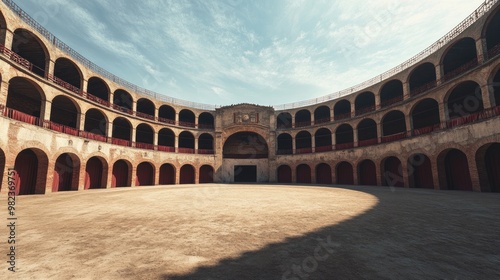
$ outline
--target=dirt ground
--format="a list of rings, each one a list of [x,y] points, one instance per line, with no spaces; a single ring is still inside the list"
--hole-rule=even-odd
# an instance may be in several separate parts
[[[0,232],[0,256],[0,279],[161,279],[168,280],[205,279],[431,279],[500,279],[500,194],[404,189],[393,189],[385,187],[339,187],[264,185],[209,185],[164,186],[95,190],[18,197],[16,211],[16,273],[8,272],[8,228],[3,226]],[[5,193],[1,198],[0,217],[8,225]]]

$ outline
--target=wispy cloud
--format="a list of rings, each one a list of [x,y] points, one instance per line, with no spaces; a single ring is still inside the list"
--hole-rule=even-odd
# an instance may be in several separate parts
[[[438,3],[429,0],[415,1],[382,0],[378,1],[246,1],[240,0],[146,1],[94,1],[38,0],[18,3],[57,36],[101,66],[136,84],[169,96],[200,102],[222,104],[249,102],[267,105],[297,101],[325,95],[362,82],[402,62],[426,47],[450,30],[477,7],[483,0],[463,1],[442,0]]]

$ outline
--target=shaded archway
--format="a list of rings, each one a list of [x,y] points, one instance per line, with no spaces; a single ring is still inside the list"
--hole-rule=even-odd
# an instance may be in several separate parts
[[[492,104],[494,106],[500,106],[500,69],[498,70],[497,70],[496,74],[493,79],[492,83],[493,83],[492,87],[491,87],[493,91],[494,101]]]
[[[386,114],[382,119],[382,142],[388,142],[398,140],[406,137],[406,121],[404,113],[400,111],[395,110]]]
[[[277,177],[278,183],[292,183],[292,171],[289,165],[282,165],[278,167],[277,172]]]
[[[112,138],[112,143],[115,144],[125,146],[130,146],[131,144],[132,128],[131,123],[126,119],[121,117],[117,117],[113,122]]]
[[[446,101],[448,113],[448,118],[453,119],[462,118],[471,114],[484,110],[480,86],[476,82],[470,81],[466,81],[459,84],[450,92],[448,97]]]
[[[136,128],[136,140],[135,138],[136,145],[134,145],[138,148],[154,150],[154,131],[152,127],[150,125],[142,123],[143,124],[139,124]]]
[[[377,144],[378,142],[378,137],[377,126],[376,122],[372,119],[364,119],[358,124],[357,128],[358,138],[358,145],[359,147]]]
[[[154,176],[155,172],[154,171],[154,167],[151,163],[147,162],[142,162],[137,166],[136,171],[136,180],[135,185],[138,186],[150,186],[154,185]]]
[[[476,43],[474,39],[469,37],[466,37],[458,41],[451,46],[444,55],[443,60],[442,58],[443,72],[444,73],[443,80],[445,81],[449,80],[461,74],[474,67],[478,64],[477,58]]]
[[[332,134],[330,130],[326,128],[319,128],[315,133],[315,152],[319,152],[330,151],[332,150]]]
[[[12,45],[11,50],[31,63],[33,65],[31,71],[36,74],[44,78],[48,64],[48,53],[46,48],[37,36],[36,36],[31,32],[27,30],[23,29],[18,29],[14,31]]]
[[[316,124],[325,123],[330,121],[330,108],[326,106],[321,106],[317,108],[316,108],[314,112],[314,123]]]
[[[414,135],[418,135],[428,133],[440,128],[440,120],[439,105],[437,101],[431,98],[427,98],[422,100],[417,103],[411,111],[411,122]]]
[[[355,98],[355,114],[356,116],[361,115],[365,113],[370,112],[375,110],[375,95],[371,92],[364,92],[360,94]]]
[[[137,116],[149,119],[154,120],[155,112],[155,106],[153,102],[148,99],[144,98],[141,98],[137,100],[136,114]]]
[[[268,158],[268,154],[269,154],[267,142],[265,140],[262,136],[256,133],[252,132],[238,132],[228,137],[225,142],[223,148],[223,158],[229,158],[248,159],[252,158],[256,159],[263,158]]]
[[[9,173],[5,172],[6,158],[5,153],[0,147],[0,190],[2,190],[2,184],[4,176],[4,173],[7,174]],[[0,20],[1,18],[1,12],[0,14]],[[0,26],[1,28],[1,24]],[[9,187],[8,185],[7,187]]]
[[[194,184],[195,182],[195,170],[193,166],[188,164],[184,165],[183,165],[180,170],[180,184]]]
[[[309,184],[312,182],[311,179],[311,169],[309,165],[305,164],[301,164],[296,167],[296,172],[297,176],[296,180],[298,184],[299,183]]]
[[[201,154],[214,154],[214,140],[213,136],[207,133],[202,133],[198,138],[198,153]]]
[[[311,134],[307,131],[301,131],[296,135],[295,139],[296,151],[297,154],[310,153],[312,152],[312,139]]]
[[[468,160],[465,154],[461,151],[457,149],[449,149],[442,152],[438,157],[438,166],[440,182],[440,186],[442,189],[455,190],[463,190],[472,191],[472,183],[468,164]]]
[[[175,184],[176,178],[175,167],[170,164],[166,163],[162,165],[161,165],[160,169],[159,180],[159,184],[162,185]]]
[[[205,112],[204,112],[200,114],[198,118],[198,127],[202,129],[214,129],[214,117],[211,113]]]
[[[7,109],[4,113],[7,117],[17,120],[36,125],[40,125],[40,119],[43,114],[42,109],[45,102],[45,96],[42,90],[31,81],[24,78],[17,77],[10,80],[8,90],[6,105]]]
[[[277,128],[279,129],[292,128],[292,116],[291,114],[287,112],[282,112],[284,113],[280,113],[277,117]]]
[[[396,157],[391,157],[386,158],[382,162],[382,186],[400,187],[404,187],[404,180],[402,174],[403,174],[401,161]]]
[[[179,112],[179,124],[180,126],[189,127],[195,127],[195,114],[191,111],[187,109],[184,109]]]
[[[435,87],[436,87],[437,83],[436,78],[436,69],[433,63],[428,62],[420,65],[415,68],[411,73],[409,78],[410,96],[415,96]]]
[[[109,99],[110,91],[108,86],[105,81],[98,77],[91,77],[88,81],[87,89],[87,93],[92,95],[93,96],[98,98],[103,101],[106,101],[105,104],[109,104]],[[98,103],[102,103],[104,102],[100,102]],[[94,98],[89,98],[92,99]],[[100,100],[95,100],[98,101]]]
[[[371,185],[376,186],[377,184],[376,166],[374,162],[370,160],[366,159],[368,160],[364,160],[358,164],[358,181],[360,185]]]
[[[107,136],[108,122],[106,117],[103,112],[97,109],[90,109],[85,113],[85,117],[84,130],[85,132],[89,132],[93,134],[92,136],[98,135],[103,137],[93,137],[93,139],[102,141],[106,141],[105,137]],[[87,135],[87,138],[90,138],[90,135]]]
[[[338,150],[352,148],[354,145],[354,139],[353,128],[348,124],[342,124],[337,128],[335,133],[336,141],[335,148]]]
[[[1,45],[5,45],[6,31],[7,33],[8,28],[6,23],[5,18],[1,12],[0,14],[0,43]]]
[[[16,195],[45,194],[48,164],[48,157],[44,152],[38,149],[25,149],[18,154],[15,161],[14,168],[17,172],[16,180],[17,184]]]
[[[351,117],[351,103],[347,100],[341,100],[337,102],[334,107],[334,119],[337,120],[346,119]]]
[[[74,87],[75,89],[82,90],[82,75],[80,70],[73,61],[66,58],[59,58],[55,61],[54,70],[54,76],[67,83]]]
[[[295,127],[311,126],[311,115],[310,111],[304,109],[297,112],[296,111],[295,118]]]
[[[200,167],[199,174],[199,183],[213,183],[214,181],[214,170],[212,166],[208,165],[203,165]]]
[[[481,192],[500,192],[500,143],[491,143],[484,145],[478,149],[475,156],[481,187]]]
[[[424,188],[433,189],[434,187],[432,170],[430,158],[423,154],[414,154],[408,158],[408,171],[410,187],[415,188]]]
[[[187,131],[184,131],[179,134],[178,140],[179,139],[178,147],[178,152],[181,153],[195,153],[195,140],[194,136],[191,132]]]
[[[119,89],[114,92],[113,97],[113,108],[125,113],[132,114],[133,112],[133,101],[132,97],[127,91],[120,89]]]
[[[403,85],[401,81],[399,80],[392,80],[388,82],[381,88],[380,95],[380,105],[381,107],[385,107],[393,104],[403,100]]]
[[[336,168],[336,172],[337,184],[348,185],[352,185],[354,184],[354,180],[353,167],[350,163],[344,161],[339,163]]]
[[[321,184],[332,184],[332,171],[330,165],[329,165],[325,163],[321,163],[316,166],[316,183]]]
[[[291,154],[293,153],[293,140],[291,135],[287,133],[283,133],[277,136],[277,153],[278,155]]]
[[[131,165],[128,161],[122,160],[117,160],[113,165],[112,176],[112,180],[111,187],[127,187],[131,186]]]
[[[174,132],[170,129],[166,128],[162,128],[158,133],[158,150],[162,151],[171,152],[175,152],[175,136]]]
[[[85,178],[84,189],[97,189],[106,188],[106,184],[108,172],[108,165],[105,159],[95,156],[89,159],[86,164],[86,173]]]
[[[80,167],[80,160],[76,155],[68,153],[62,153],[56,160],[54,168],[52,187],[52,192],[78,190],[79,177]]]
[[[163,105],[159,107],[159,121],[162,122],[166,123],[175,124],[176,112],[174,108],[170,106],[167,105]]]
[[[493,16],[485,26],[485,30],[484,35],[486,42],[486,46],[488,54],[487,58],[491,58],[495,56],[500,53],[500,36],[497,35],[500,34],[500,13],[498,8]]]
[[[75,101],[63,95],[59,95],[52,100],[50,119],[52,123],[50,128],[57,131],[71,134],[75,135],[79,134],[77,128],[79,124],[79,118],[80,114],[79,109],[76,105]],[[74,130],[66,129],[68,128],[73,128]]]

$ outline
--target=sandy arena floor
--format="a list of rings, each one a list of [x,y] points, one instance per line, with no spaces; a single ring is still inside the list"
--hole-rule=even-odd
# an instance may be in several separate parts
[[[163,279],[168,280],[203,279],[315,279],[500,279],[500,194],[443,191],[396,189],[381,187],[358,187],[342,188],[306,186],[260,185],[212,185],[201,185],[144,187],[59,193],[50,195],[18,197],[16,229],[16,270],[14,274],[7,270],[8,231],[5,225],[0,232],[2,241],[0,246],[0,279]],[[8,225],[5,193],[1,198],[0,218]]]

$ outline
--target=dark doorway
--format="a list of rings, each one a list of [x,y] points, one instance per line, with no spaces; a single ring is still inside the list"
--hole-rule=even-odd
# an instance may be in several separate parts
[[[257,182],[257,167],[254,165],[237,165],[235,166],[234,167],[234,182],[245,183]]]

